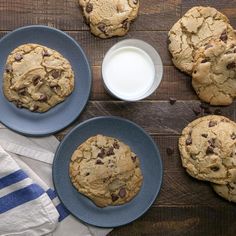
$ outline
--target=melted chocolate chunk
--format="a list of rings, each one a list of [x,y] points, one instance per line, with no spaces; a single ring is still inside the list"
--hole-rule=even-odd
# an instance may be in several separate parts
[[[207,155],[212,154],[214,154],[214,148],[212,146],[208,146],[206,152]]]
[[[44,49],[42,53],[43,57],[45,57],[50,56],[50,52],[49,54],[48,50]]]
[[[135,162],[137,158],[137,156],[131,156],[132,161]]]
[[[121,198],[124,198],[126,195],[126,189],[125,188],[121,188],[118,194]]]
[[[99,154],[98,152],[98,157],[102,158],[106,155],[105,150],[103,147],[100,152]]]
[[[101,22],[98,24],[98,28],[101,32],[106,33],[106,24],[102,22]]]
[[[120,146],[119,145],[116,141],[115,143],[114,141],[113,146],[115,149],[119,149]]]
[[[219,171],[220,168],[217,166],[214,166],[210,167],[211,170],[215,172],[218,171]]]
[[[110,147],[106,154],[108,155],[106,156],[109,156],[114,155],[114,151],[113,147]]]
[[[92,3],[88,3],[86,6],[86,12],[89,13],[93,11],[93,4]]]
[[[228,39],[227,33],[226,30],[224,30],[221,35],[220,37],[220,41],[221,40],[226,43]]]
[[[45,94],[41,94],[38,100],[42,102],[46,102],[47,100],[47,96]]]
[[[209,123],[209,127],[213,127],[217,125],[217,122],[215,121],[210,121]]]
[[[234,62],[232,62],[228,64],[227,67],[228,70],[236,68],[236,63]]]
[[[20,54],[18,52],[15,56],[15,60],[18,61],[22,61],[20,60],[24,57]]]
[[[99,159],[95,161],[97,162],[95,164],[101,165],[105,164]]]
[[[191,145],[192,144],[192,140],[191,137],[188,137],[186,140],[186,145]]]
[[[200,62],[203,63],[205,63],[209,61],[208,59],[204,59]]]
[[[6,65],[5,69],[7,73],[9,73],[13,71],[13,69],[11,65],[10,64],[6,64]]]
[[[60,75],[60,71],[56,70],[53,70],[51,75],[52,75],[54,79],[58,78]]]
[[[205,138],[209,137],[208,136],[208,134],[202,134],[201,136]]]
[[[118,200],[119,198],[117,195],[113,194],[111,194],[112,201],[114,202]]]

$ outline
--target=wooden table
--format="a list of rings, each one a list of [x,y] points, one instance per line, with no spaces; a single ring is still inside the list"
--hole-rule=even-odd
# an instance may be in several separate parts
[[[33,24],[42,24],[52,26],[63,30],[75,38],[84,49],[91,63],[93,71],[93,86],[90,100],[85,110],[77,121],[67,129],[61,132],[56,136],[60,139],[74,126],[84,120],[101,115],[112,115],[124,117],[133,121],[140,125],[152,135],[160,150],[164,166],[164,179],[161,191],[155,203],[147,213],[138,220],[126,226],[115,229],[110,235],[134,236],[143,235],[199,235],[203,236],[220,235],[224,236],[231,235],[236,235],[236,206],[220,198],[214,193],[208,183],[197,181],[187,175],[181,165],[177,144],[178,138],[182,129],[191,121],[197,117],[191,108],[198,107],[200,103],[191,86],[190,78],[173,67],[167,48],[167,32],[174,23],[191,7],[197,5],[213,6],[225,13],[230,19],[232,24],[236,29],[236,0],[159,0],[141,0],[141,4],[139,18],[135,21],[126,37],[103,40],[97,38],[90,34],[75,0],[0,0],[0,37],[18,27]],[[104,90],[101,79],[101,63],[105,53],[114,43],[126,38],[136,38],[144,40],[154,46],[161,55],[164,65],[164,78],[158,90],[145,101],[130,103],[118,101],[108,95]],[[236,102],[231,105],[221,109],[223,114],[235,120]],[[174,149],[173,155],[167,155],[166,150],[167,146]],[[169,97],[174,97],[178,99],[174,105],[170,105]],[[215,108],[209,108],[213,113]]]

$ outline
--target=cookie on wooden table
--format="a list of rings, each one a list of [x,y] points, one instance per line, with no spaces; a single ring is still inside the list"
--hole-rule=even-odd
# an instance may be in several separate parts
[[[136,18],[138,14],[139,4],[139,0],[79,0],[79,4],[81,7],[86,21],[90,27],[92,33],[96,36],[103,38],[109,38],[115,36],[121,36],[125,35],[128,31],[130,27],[130,23]]]
[[[192,85],[200,99],[212,105],[227,105],[231,104],[236,96],[236,38],[232,39],[227,38],[229,37],[225,33],[225,41],[219,38],[213,39],[207,44],[203,46],[196,51],[192,77]]]
[[[83,194],[91,199],[97,206],[104,207],[110,205],[118,205],[126,203],[136,196],[140,189],[143,181],[142,173],[140,167],[139,160],[135,153],[132,152],[129,146],[114,138],[101,135],[97,135],[88,139],[77,148],[72,155],[69,169],[71,181],[76,189]]]
[[[7,59],[5,69],[3,81],[3,91],[6,98],[11,102],[15,103],[17,107],[21,108],[23,107],[35,112],[45,112],[59,103],[65,100],[67,96],[71,94],[74,88],[74,73],[68,60],[64,58],[61,54],[56,51],[41,45],[35,44],[25,44],[18,47],[10,53]]]
[[[173,25],[169,32],[169,50],[172,55],[173,64],[182,71],[187,73],[191,75],[193,67],[193,56],[194,50],[198,48],[206,43],[214,36],[218,36],[223,35],[224,38],[224,32],[227,32],[229,35],[234,34],[233,28],[230,26],[228,18],[214,8],[210,7],[206,7],[198,6],[199,7],[194,7],[187,11],[180,20]]]
[[[179,140],[179,148],[183,166],[191,176],[200,180],[211,181],[209,182],[220,184],[227,184],[236,178],[236,174],[236,123],[223,116],[211,115],[209,116],[201,117],[188,124],[186,128],[182,131],[182,134]]]

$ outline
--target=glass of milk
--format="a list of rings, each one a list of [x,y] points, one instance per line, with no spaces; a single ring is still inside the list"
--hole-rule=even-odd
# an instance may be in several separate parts
[[[158,87],[161,81],[163,74],[163,65],[160,57],[156,50],[150,45],[143,41],[135,39],[128,39],[119,42],[112,47],[106,54],[103,61],[102,66],[102,76],[105,87],[109,93],[118,98],[125,101],[136,101],[141,100],[147,97],[153,93]]]

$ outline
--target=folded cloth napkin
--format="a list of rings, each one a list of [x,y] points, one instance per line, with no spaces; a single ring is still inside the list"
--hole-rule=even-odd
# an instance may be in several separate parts
[[[31,179],[19,166],[10,155],[5,152],[0,145],[0,235],[29,235],[35,236],[47,234],[55,230],[57,224],[59,215],[55,207],[44,189]]]
[[[42,138],[29,138],[15,133],[0,125],[0,146],[6,151],[19,167],[31,180],[34,183],[41,187],[42,191],[47,194],[59,214],[59,222],[55,231],[49,234],[45,232],[44,234],[46,234],[53,236],[103,236],[109,233],[112,229],[103,229],[90,226],[84,224],[71,215],[69,213],[59,200],[56,193],[53,189],[52,174],[52,170],[51,166],[53,161],[55,151],[59,143],[59,141],[53,136]],[[21,235],[26,236],[27,234],[1,234],[2,226],[2,221],[0,217],[0,235]],[[0,163],[0,179],[3,167]],[[3,224],[7,228],[6,224],[10,225],[11,221],[7,223]],[[42,235],[38,233],[39,234],[28,234],[30,235]],[[10,211],[14,212],[16,208],[15,208]]]

